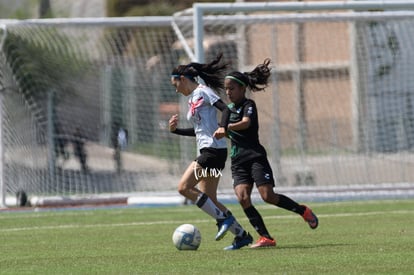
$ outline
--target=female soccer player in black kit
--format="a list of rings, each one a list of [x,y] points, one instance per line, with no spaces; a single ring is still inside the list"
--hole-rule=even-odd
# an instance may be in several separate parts
[[[275,193],[273,189],[275,185],[272,170],[267,159],[267,154],[265,148],[260,144],[258,134],[258,115],[256,105],[253,100],[246,98],[246,91],[248,87],[252,92],[264,90],[268,83],[270,75],[270,59],[266,59],[263,64],[258,65],[253,71],[244,73],[236,71],[228,74],[225,78],[225,88],[227,96],[232,103],[228,106],[231,110],[230,119],[227,128],[227,132],[220,128],[213,134],[217,138],[222,138],[227,134],[231,140],[231,168],[235,193],[244,211],[250,222],[260,236],[259,240],[254,244],[250,248],[269,247],[276,246],[276,241],[269,233],[260,214],[253,205],[251,199],[251,195],[254,183],[255,183],[262,199],[267,203],[271,204],[296,213],[302,216],[312,229],[316,229],[318,225],[318,219],[311,209],[304,205],[300,205],[285,195]]]

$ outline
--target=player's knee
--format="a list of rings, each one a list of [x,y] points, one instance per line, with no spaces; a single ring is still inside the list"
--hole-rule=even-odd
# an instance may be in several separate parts
[[[246,209],[251,206],[251,202],[247,200],[243,200],[245,201],[239,201],[239,203],[242,208],[242,209]]]
[[[184,197],[188,192],[188,187],[187,189],[185,184],[181,184],[181,182],[178,186],[177,191],[178,189],[179,194],[183,195]]]
[[[278,200],[278,195],[272,192],[267,192],[262,194],[261,193],[261,197],[263,201],[267,203],[276,205],[278,203],[279,199]]]
[[[177,188],[179,189],[177,189],[179,193],[179,194],[184,195],[185,195],[186,192],[184,191],[186,190],[180,187]]]
[[[263,201],[267,203],[271,203],[271,200],[267,194],[265,194],[261,196]]]
[[[238,195],[238,200],[240,205],[244,208],[246,206],[250,205],[251,203],[250,197],[247,195]]]

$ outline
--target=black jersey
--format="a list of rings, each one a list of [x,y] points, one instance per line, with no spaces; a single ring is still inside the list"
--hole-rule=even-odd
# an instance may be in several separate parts
[[[256,105],[254,101],[250,99],[245,99],[244,101],[237,105],[233,103],[229,105],[231,112],[229,123],[235,123],[241,121],[243,117],[250,117],[250,126],[246,129],[237,131],[229,130],[229,137],[231,140],[231,151],[230,155],[232,160],[232,164],[236,164],[256,158],[261,157],[266,157],[266,152],[263,146],[260,144],[258,131],[259,129],[258,119],[258,115]]]

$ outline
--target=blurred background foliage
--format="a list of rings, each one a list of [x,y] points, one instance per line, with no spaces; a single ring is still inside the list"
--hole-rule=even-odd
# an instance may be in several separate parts
[[[169,16],[178,11],[191,7],[196,2],[235,2],[235,0],[180,0],[70,0],[72,1],[62,0],[0,0],[0,18],[19,19],[65,17],[81,17],[88,16],[92,17],[97,16],[119,17],[132,16]],[[243,2],[251,2],[247,0]]]
[[[181,10],[191,7],[195,2],[233,2],[235,1],[221,0],[217,1],[211,0],[199,0],[195,1],[191,0],[154,0],[107,0],[107,16],[111,17],[128,16],[162,16],[171,15],[175,12]]]

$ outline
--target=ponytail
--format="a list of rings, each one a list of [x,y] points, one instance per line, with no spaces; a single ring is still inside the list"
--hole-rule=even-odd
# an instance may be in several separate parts
[[[208,86],[214,90],[218,91],[223,89],[224,85],[223,84],[223,77],[228,65],[224,63],[220,63],[223,55],[219,54],[213,61],[207,64],[204,64],[193,62],[186,65],[180,65],[173,69],[172,74],[174,76],[184,75],[186,77],[194,81],[196,77],[200,77],[205,83]]]
[[[236,71],[230,73],[224,78],[235,80],[239,85],[248,87],[252,92],[264,91],[268,84],[271,69],[269,65],[271,61],[269,58],[266,58],[263,63],[258,65],[250,72],[244,72],[244,73]]]

